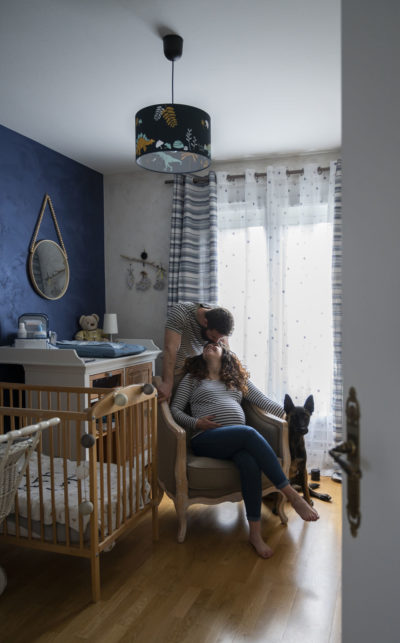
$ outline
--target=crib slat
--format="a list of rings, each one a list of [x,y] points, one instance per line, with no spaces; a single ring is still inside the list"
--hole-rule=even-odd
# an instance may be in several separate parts
[[[105,534],[104,518],[105,512],[104,478],[104,442],[103,419],[99,417],[96,421],[98,440],[99,458],[99,468],[100,490],[100,524],[101,540],[104,540]]]
[[[130,407],[127,412],[128,412],[129,421],[128,424],[128,442],[129,476],[129,515],[132,516],[134,512],[133,505],[133,478],[134,456],[134,437],[133,433],[134,429],[134,414],[133,409],[136,407]]]
[[[114,418],[114,427],[113,427],[115,439],[114,441],[115,447],[115,459],[117,470],[117,496],[116,519],[116,528],[119,528],[121,521],[121,477],[123,480],[124,476],[123,472],[121,469],[120,439],[120,432],[119,419],[122,411],[115,413]]]
[[[124,525],[127,517],[126,512],[127,502],[127,498],[126,477],[127,469],[126,442],[127,435],[126,434],[126,418],[127,412],[125,409],[120,412],[120,426],[121,440],[122,450],[121,454],[122,466],[122,518]]]
[[[31,540],[32,538],[32,526],[31,519],[32,521],[31,508],[31,504],[30,481],[30,468],[28,463],[26,470],[26,487],[27,509],[27,519],[28,539]]]
[[[136,474],[135,489],[135,511],[138,512],[139,510],[139,502],[140,476],[140,451],[139,446],[140,442],[139,437],[139,420],[140,422],[139,414],[139,410],[136,405],[134,408],[134,435],[135,457],[135,470]]]
[[[151,404],[149,400],[146,404],[146,428],[145,432],[146,436],[145,440],[146,442],[146,448],[145,452],[147,457],[147,479],[150,485],[151,490],[152,488],[152,455],[151,432],[151,425],[152,413]]]
[[[98,507],[97,484],[97,442],[95,439],[93,447],[89,449],[90,491],[90,498],[93,505],[93,511],[90,517],[90,550],[91,570],[92,600],[95,602],[100,599],[100,565],[99,556],[98,523]],[[89,433],[96,438],[96,420],[91,418],[88,429]]]
[[[27,396],[26,404],[27,408],[33,407],[32,406],[32,392],[33,391],[30,390],[26,391],[26,398]],[[32,417],[27,416],[26,420],[27,424],[34,423],[34,418]]]
[[[107,514],[108,534],[110,534],[112,530],[112,516],[111,493],[111,468],[112,446],[112,429],[111,420],[112,416],[108,414],[107,419],[107,465],[106,469],[107,473]]]
[[[78,522],[79,520],[79,545],[82,549],[83,545],[83,521],[82,516],[79,512]],[[77,494],[78,508],[82,501],[82,479],[78,476],[77,487]],[[80,430],[80,423],[75,421],[75,443],[76,445],[80,444],[81,433]],[[76,451],[77,455],[77,464],[79,467],[82,463],[81,456],[81,450],[79,447]],[[67,394],[67,405],[69,406],[70,402],[70,398]]]
[[[40,526],[40,534],[41,540],[44,540],[44,506],[43,487],[42,464],[42,436],[41,434],[39,441],[37,452],[38,473],[39,493],[39,504]]]
[[[50,451],[50,480],[51,502],[52,526],[53,538],[53,542],[57,543],[56,518],[55,498],[54,479],[54,451],[53,432],[51,431],[49,435]]]
[[[139,489],[143,490],[142,491],[143,499],[145,498],[145,482],[146,478],[145,463],[146,465],[145,458],[145,403],[140,406],[141,423],[140,421],[140,443],[141,465],[141,486],[137,490],[137,494],[139,497]]]
[[[14,405],[14,398],[13,391],[11,391],[10,396],[9,402],[10,404],[10,409],[13,409]],[[15,418],[14,414],[11,418],[10,428],[11,430],[15,430]]]
[[[63,454],[62,462],[63,464],[64,491],[65,524],[65,533],[66,543],[68,547],[70,545],[69,516],[69,502],[68,483],[69,485],[68,476],[68,469],[66,453],[67,453],[67,432],[69,423],[65,421],[59,424],[61,425],[63,430],[62,432]]]
[[[23,407],[23,392],[21,389],[18,393],[18,407],[21,408]],[[20,423],[18,423],[18,428],[20,428]]]

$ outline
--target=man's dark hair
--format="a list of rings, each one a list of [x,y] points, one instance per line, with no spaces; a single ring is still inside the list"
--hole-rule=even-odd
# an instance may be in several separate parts
[[[215,330],[227,337],[229,335],[233,332],[234,324],[234,320],[233,316],[230,311],[224,308],[220,307],[216,307],[209,310],[205,313],[205,317],[207,320],[207,330]]]

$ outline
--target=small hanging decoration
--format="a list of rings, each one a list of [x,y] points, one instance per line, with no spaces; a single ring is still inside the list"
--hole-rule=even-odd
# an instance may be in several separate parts
[[[135,282],[134,276],[134,272],[132,266],[132,264],[130,263],[128,268],[127,275],[127,284],[129,289],[132,290]]]
[[[148,290],[151,286],[151,282],[146,271],[142,270],[140,274],[141,274],[141,279],[136,284],[136,290],[140,291],[144,291]]]
[[[140,274],[141,274],[141,278],[140,280],[136,285],[136,289],[140,291],[144,291],[149,289],[151,286],[151,282],[146,271],[144,270],[145,262],[146,261],[148,256],[146,251],[145,250],[141,253],[141,257],[143,265],[143,269]]]
[[[164,270],[161,268],[157,271],[156,280],[153,287],[156,290],[164,290],[165,286],[165,277]]]
[[[136,291],[148,291],[152,285],[154,289],[158,291],[164,290],[166,286],[166,268],[161,264],[149,261],[147,252],[145,250],[140,254],[140,259],[135,257],[130,257],[120,254],[121,258],[128,260],[130,263],[127,269],[126,282],[129,289],[132,290],[135,284]],[[134,273],[132,265],[132,262],[141,263],[143,268],[140,274],[140,279],[135,283]],[[144,266],[149,266],[156,271],[155,283],[153,284]]]

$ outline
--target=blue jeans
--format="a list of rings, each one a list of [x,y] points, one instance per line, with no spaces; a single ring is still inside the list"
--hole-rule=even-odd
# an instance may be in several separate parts
[[[244,425],[229,425],[204,431],[192,438],[191,445],[193,452],[196,456],[211,457],[219,459],[231,459],[239,469],[243,499],[245,504],[247,519],[253,521],[260,520],[261,514],[262,489],[261,476],[261,471],[268,477],[277,489],[282,489],[290,483],[283,472],[275,453],[265,438],[254,428]]]

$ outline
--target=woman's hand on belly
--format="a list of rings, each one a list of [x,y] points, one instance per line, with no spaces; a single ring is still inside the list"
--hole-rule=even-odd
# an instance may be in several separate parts
[[[214,421],[215,415],[208,415],[202,417],[198,419],[196,423],[195,428],[203,431],[219,427],[222,425]]]

